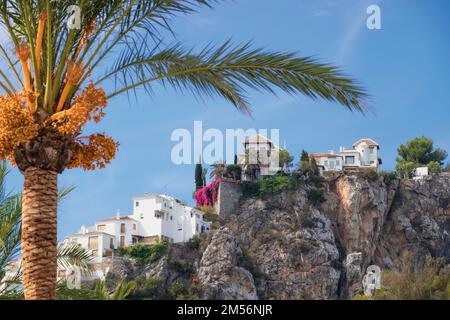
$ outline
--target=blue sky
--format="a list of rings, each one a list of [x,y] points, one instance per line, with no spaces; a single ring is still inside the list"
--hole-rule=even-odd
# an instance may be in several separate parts
[[[372,96],[373,114],[363,115],[351,113],[332,103],[312,100],[299,96],[291,96],[281,93],[276,97],[252,91],[249,95],[253,110],[253,118],[242,115],[221,99],[200,101],[189,94],[184,95],[157,87],[153,97],[140,92],[137,101],[121,97],[110,101],[106,117],[100,125],[87,127],[87,132],[106,131],[122,144],[116,160],[106,169],[94,172],[75,170],[66,171],[60,178],[60,186],[76,185],[76,190],[59,207],[59,239],[78,230],[82,224],[90,225],[100,218],[114,215],[117,208],[124,214],[130,214],[132,209],[131,196],[146,193],[168,193],[192,203],[194,165],[174,166],[169,155],[174,144],[170,139],[172,131],[178,128],[193,130],[193,121],[202,120],[204,128],[255,128],[280,128],[280,139],[297,158],[302,149],[312,152],[336,149],[341,145],[349,147],[359,138],[370,137],[380,143],[384,170],[392,170],[395,166],[396,149],[398,145],[418,135],[425,135],[433,139],[436,145],[450,151],[450,82],[448,73],[450,66],[449,20],[450,2],[443,0],[427,1],[411,0],[359,1],[341,0],[235,0],[216,5],[214,9],[203,9],[194,15],[179,17],[173,21],[177,40],[199,48],[211,42],[220,43],[231,38],[237,43],[252,40],[255,45],[283,51],[296,51],[301,55],[316,56],[319,61],[336,64],[364,85]],[[382,30],[370,30],[366,28],[366,7],[377,3],[381,6]],[[13,168],[8,183],[11,190],[20,191],[23,177]]]

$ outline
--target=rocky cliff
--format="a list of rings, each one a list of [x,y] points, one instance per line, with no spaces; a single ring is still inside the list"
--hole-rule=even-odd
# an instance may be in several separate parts
[[[308,199],[308,185],[293,192],[288,191],[262,198],[248,200],[241,204],[238,210],[214,235],[200,261],[198,276],[201,284],[205,289],[203,297],[213,299],[340,299],[348,299],[362,289],[362,278],[368,265],[376,264],[383,269],[394,269],[398,267],[402,253],[406,250],[410,251],[419,266],[428,257],[442,256],[450,259],[450,243],[449,239],[450,225],[450,176],[429,177],[423,180],[397,180],[387,181],[382,177],[365,177],[361,175],[344,175],[325,181],[325,202],[316,205]]]
[[[387,180],[383,177],[370,177],[356,174],[331,177],[321,184],[324,190],[322,201],[313,201],[309,195],[313,187],[306,185],[294,191],[286,191],[241,202],[235,211],[223,221],[220,228],[213,231],[196,246],[189,244],[184,247],[172,246],[167,258],[146,267],[139,272],[161,279],[166,291],[175,283],[182,283],[187,287],[195,288],[195,295],[207,299],[348,299],[362,290],[362,279],[368,266],[374,264],[385,270],[399,268],[401,254],[408,249],[419,266],[428,257],[444,257],[450,262],[450,207],[450,175],[428,177],[423,180]],[[185,267],[180,269],[180,260]]]

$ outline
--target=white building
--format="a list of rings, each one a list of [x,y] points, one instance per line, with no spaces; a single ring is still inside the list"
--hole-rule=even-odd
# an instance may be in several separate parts
[[[166,195],[147,194],[133,198],[133,215],[126,216],[122,216],[118,213],[115,217],[108,218],[97,221],[94,226],[88,228],[84,226],[76,233],[63,240],[65,244],[79,243],[82,247],[91,251],[94,258],[93,263],[101,263],[104,257],[109,257],[113,255],[113,250],[122,247],[126,247],[138,243],[153,243],[159,240],[165,240],[169,242],[179,243],[189,241],[193,236],[202,234],[210,229],[210,223],[203,220],[203,212],[188,206],[182,201]]]
[[[419,167],[414,170],[414,175],[413,179],[418,180],[422,179],[427,176],[429,175],[429,168],[427,167]]]
[[[353,144],[352,149],[346,149],[342,146],[338,154],[331,150],[326,153],[314,153],[309,155],[310,157],[315,159],[321,173],[333,171],[342,171],[346,169],[369,168],[378,171],[379,165],[383,163],[379,156],[379,152],[380,146],[373,139],[366,138],[359,140]]]
[[[208,231],[210,227],[210,223],[203,220],[203,212],[194,208],[189,207],[183,202],[175,198],[163,195],[156,195],[148,194],[133,198],[133,218],[139,222],[138,233],[144,243],[147,238],[151,238],[157,236],[161,239],[176,243],[185,242],[192,238],[194,235],[198,235]]]

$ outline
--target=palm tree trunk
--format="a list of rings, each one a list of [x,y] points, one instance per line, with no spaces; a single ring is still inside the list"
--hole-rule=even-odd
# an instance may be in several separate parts
[[[25,299],[30,300],[56,300],[57,256],[57,201],[58,197],[57,178],[57,173],[53,171],[45,170],[34,167],[29,167],[24,173],[24,183],[22,203],[22,260],[24,291]]]

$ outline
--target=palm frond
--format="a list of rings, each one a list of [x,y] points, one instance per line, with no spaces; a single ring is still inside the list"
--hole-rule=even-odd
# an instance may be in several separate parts
[[[62,245],[58,246],[57,254],[58,262],[58,268],[63,269],[68,269],[72,267],[76,267],[80,268],[83,272],[88,272],[92,270],[91,262],[93,258],[92,254],[87,250],[77,244],[73,244],[71,245]]]
[[[178,45],[153,53],[148,56],[137,54],[132,50],[126,50],[120,57],[118,61],[108,73],[96,82],[100,83],[113,77],[116,82],[124,85],[110,94],[109,98],[139,87],[143,86],[150,90],[153,83],[158,82],[165,86],[169,85],[179,90],[190,90],[195,94],[218,95],[232,102],[238,109],[247,112],[248,108],[246,93],[248,89],[260,90],[275,93],[274,89],[278,88],[291,94],[303,94],[314,99],[321,98],[342,104],[350,110],[355,110],[363,112],[367,110],[367,105],[365,101],[367,94],[355,81],[342,75],[338,68],[333,66],[319,63],[314,59],[310,57],[301,58],[292,53],[272,52],[262,49],[252,49],[249,43],[235,47],[228,41],[218,47],[209,46],[196,55],[192,50],[184,50]]]
[[[132,293],[136,290],[137,285],[135,281],[126,282],[124,276],[123,279],[122,277],[114,290],[114,291],[111,298],[113,300],[123,300],[125,299]]]
[[[363,112],[367,110],[367,93],[352,79],[345,76],[334,66],[317,62],[313,57],[302,58],[292,53],[270,51],[263,49],[255,49],[249,44],[233,46],[229,40],[220,46],[208,46],[199,52],[184,49],[179,45],[161,49],[165,43],[161,29],[172,31],[170,19],[179,14],[189,14],[201,6],[211,6],[221,0],[83,0],[78,3],[82,13],[81,29],[69,29],[66,24],[70,15],[70,1],[34,0],[3,0],[0,4],[0,25],[6,29],[16,49],[24,42],[32,47],[36,44],[39,16],[43,13],[47,14],[46,32],[42,46],[42,56],[36,57],[31,49],[31,61],[35,70],[37,64],[42,67],[33,77],[34,91],[38,93],[38,105],[47,110],[50,114],[71,106],[71,102],[77,91],[95,73],[104,68],[103,61],[121,51],[116,64],[97,83],[110,80],[116,84],[116,90],[110,93],[109,98],[143,87],[148,93],[152,92],[153,84],[157,82],[182,91],[188,90],[200,97],[204,95],[223,97],[240,110],[248,112],[249,108],[247,98],[249,88],[274,93],[278,89],[293,94],[302,94],[315,99],[320,98],[339,103],[349,109]],[[80,77],[76,84],[67,84],[68,60],[81,66]],[[0,81],[0,87],[9,92],[11,85],[6,81]]]
[[[67,198],[69,194],[73,192],[74,191],[76,187],[72,185],[73,186],[66,187],[59,190],[58,195],[58,201],[60,202]]]

